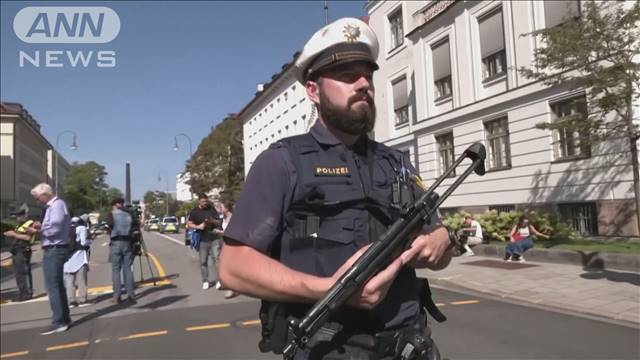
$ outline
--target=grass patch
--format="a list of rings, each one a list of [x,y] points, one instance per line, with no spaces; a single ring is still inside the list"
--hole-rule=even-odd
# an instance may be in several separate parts
[[[566,240],[557,241],[555,240],[538,240],[534,241],[534,248],[543,249],[556,249],[577,251],[592,252],[617,253],[640,254],[640,242],[620,241],[605,241],[597,240],[579,239],[574,241]],[[506,242],[495,241],[490,243],[491,245],[500,246],[506,246]]]

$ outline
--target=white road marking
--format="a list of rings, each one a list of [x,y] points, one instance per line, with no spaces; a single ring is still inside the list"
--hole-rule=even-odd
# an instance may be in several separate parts
[[[184,242],[182,241],[177,240],[169,236],[159,233],[156,234],[167,239],[182,246],[184,246]]]

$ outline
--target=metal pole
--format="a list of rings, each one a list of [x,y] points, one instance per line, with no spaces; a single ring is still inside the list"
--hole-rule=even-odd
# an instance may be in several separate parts
[[[74,131],[69,130],[65,130],[57,135],[56,140],[56,146],[54,150],[54,167],[55,165],[54,175],[55,179],[54,180],[54,186],[56,195],[58,195],[58,186],[59,182],[58,177],[59,172],[58,169],[59,161],[58,157],[59,141],[61,136],[67,133],[69,133],[73,135],[74,136],[74,140],[72,146],[72,150],[76,151],[77,147],[76,141],[77,135]]]
[[[327,0],[325,0],[324,3],[324,7],[325,25],[329,24],[328,23],[328,5]]]

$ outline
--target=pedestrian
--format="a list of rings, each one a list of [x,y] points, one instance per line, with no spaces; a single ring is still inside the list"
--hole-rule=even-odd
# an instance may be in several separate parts
[[[401,209],[419,194],[417,172],[400,152],[370,139],[367,135],[374,129],[375,115],[373,72],[377,70],[378,40],[369,26],[358,18],[342,18],[320,29],[306,44],[294,64],[295,75],[305,88],[308,99],[317,107],[319,117],[308,133],[280,140],[259,155],[251,167],[236,205],[234,215],[225,231],[220,263],[220,274],[223,285],[240,293],[263,299],[260,315],[263,327],[260,351],[280,353],[287,340],[287,322],[289,317],[301,317],[337,280],[371,243],[384,233],[389,225],[401,216]],[[416,268],[442,269],[451,261],[448,232],[434,214],[430,224],[415,234],[411,246],[370,279],[310,341],[304,351],[295,352],[295,359],[316,358],[346,359],[363,358],[399,358],[408,338],[417,338],[430,351],[434,351],[421,309]]]
[[[504,260],[509,261],[526,262],[523,255],[526,251],[534,246],[533,239],[533,235],[540,236],[548,239],[550,237],[538,231],[529,221],[528,217],[524,215],[519,217],[517,224],[514,225],[510,233],[510,240],[505,249],[505,256]]]
[[[471,256],[475,255],[469,245],[477,245],[483,243],[483,231],[481,225],[469,215],[466,215],[463,220],[463,224],[461,240],[466,251],[461,255],[466,256]]]
[[[220,215],[219,214],[209,200],[207,194],[199,194],[197,207],[190,212],[187,223],[188,228],[194,230],[199,240],[199,259],[202,282],[202,290],[208,290],[212,283],[216,289],[222,289],[218,277],[217,262],[220,246],[219,236],[213,231],[221,225]],[[211,267],[209,267],[209,259],[211,259]],[[210,277],[210,273],[215,274]]]
[[[34,228],[39,232],[43,253],[42,267],[50,305],[53,314],[52,324],[40,333],[44,335],[67,331],[71,322],[66,291],[63,278],[63,267],[70,254],[69,243],[69,238],[71,219],[67,206],[63,200],[53,193],[51,186],[45,183],[40,183],[31,190],[31,195],[41,204],[45,206],[45,212],[42,222],[34,222]]]
[[[16,221],[16,225],[13,230],[4,231],[4,236],[8,238],[13,238],[13,242],[10,252],[12,256],[12,263],[15,275],[18,292],[18,301],[25,301],[33,298],[33,287],[31,263],[31,259],[32,251],[31,247],[35,240],[35,230],[31,228],[35,221],[28,219],[28,209],[25,203],[17,211],[9,213],[11,217],[15,217]]]
[[[112,265],[112,272],[113,294],[112,302],[117,304],[122,302],[121,295],[121,273],[127,294],[126,302],[130,304],[136,304],[133,279],[132,266],[134,258],[133,245],[133,238],[131,235],[134,223],[131,214],[124,210],[124,198],[116,198],[111,203],[112,207],[112,211],[108,213],[106,220],[110,237],[110,257]]]
[[[226,200],[221,202],[219,208],[220,208],[220,212],[222,216],[222,224],[220,229],[214,229],[214,232],[219,235],[220,239],[223,235],[225,230],[230,221],[232,216],[233,202],[229,201],[230,200]],[[238,293],[232,290],[226,290],[224,296],[226,299],[230,299],[234,297],[238,296]],[[225,246],[224,245],[221,241],[221,246]]]
[[[72,227],[72,234],[75,238],[73,249],[73,253],[64,265],[64,277],[66,290],[70,308],[88,306],[93,304],[88,299],[88,283],[89,261],[90,247],[92,242],[85,222],[79,217],[74,217],[71,219]],[[76,296],[76,289],[77,287],[78,296]]]

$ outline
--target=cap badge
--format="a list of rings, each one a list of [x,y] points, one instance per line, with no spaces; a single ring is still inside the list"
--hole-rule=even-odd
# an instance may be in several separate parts
[[[361,34],[360,30],[358,26],[349,25],[345,25],[343,32],[345,36],[345,40],[350,43],[355,42],[359,38]]]

